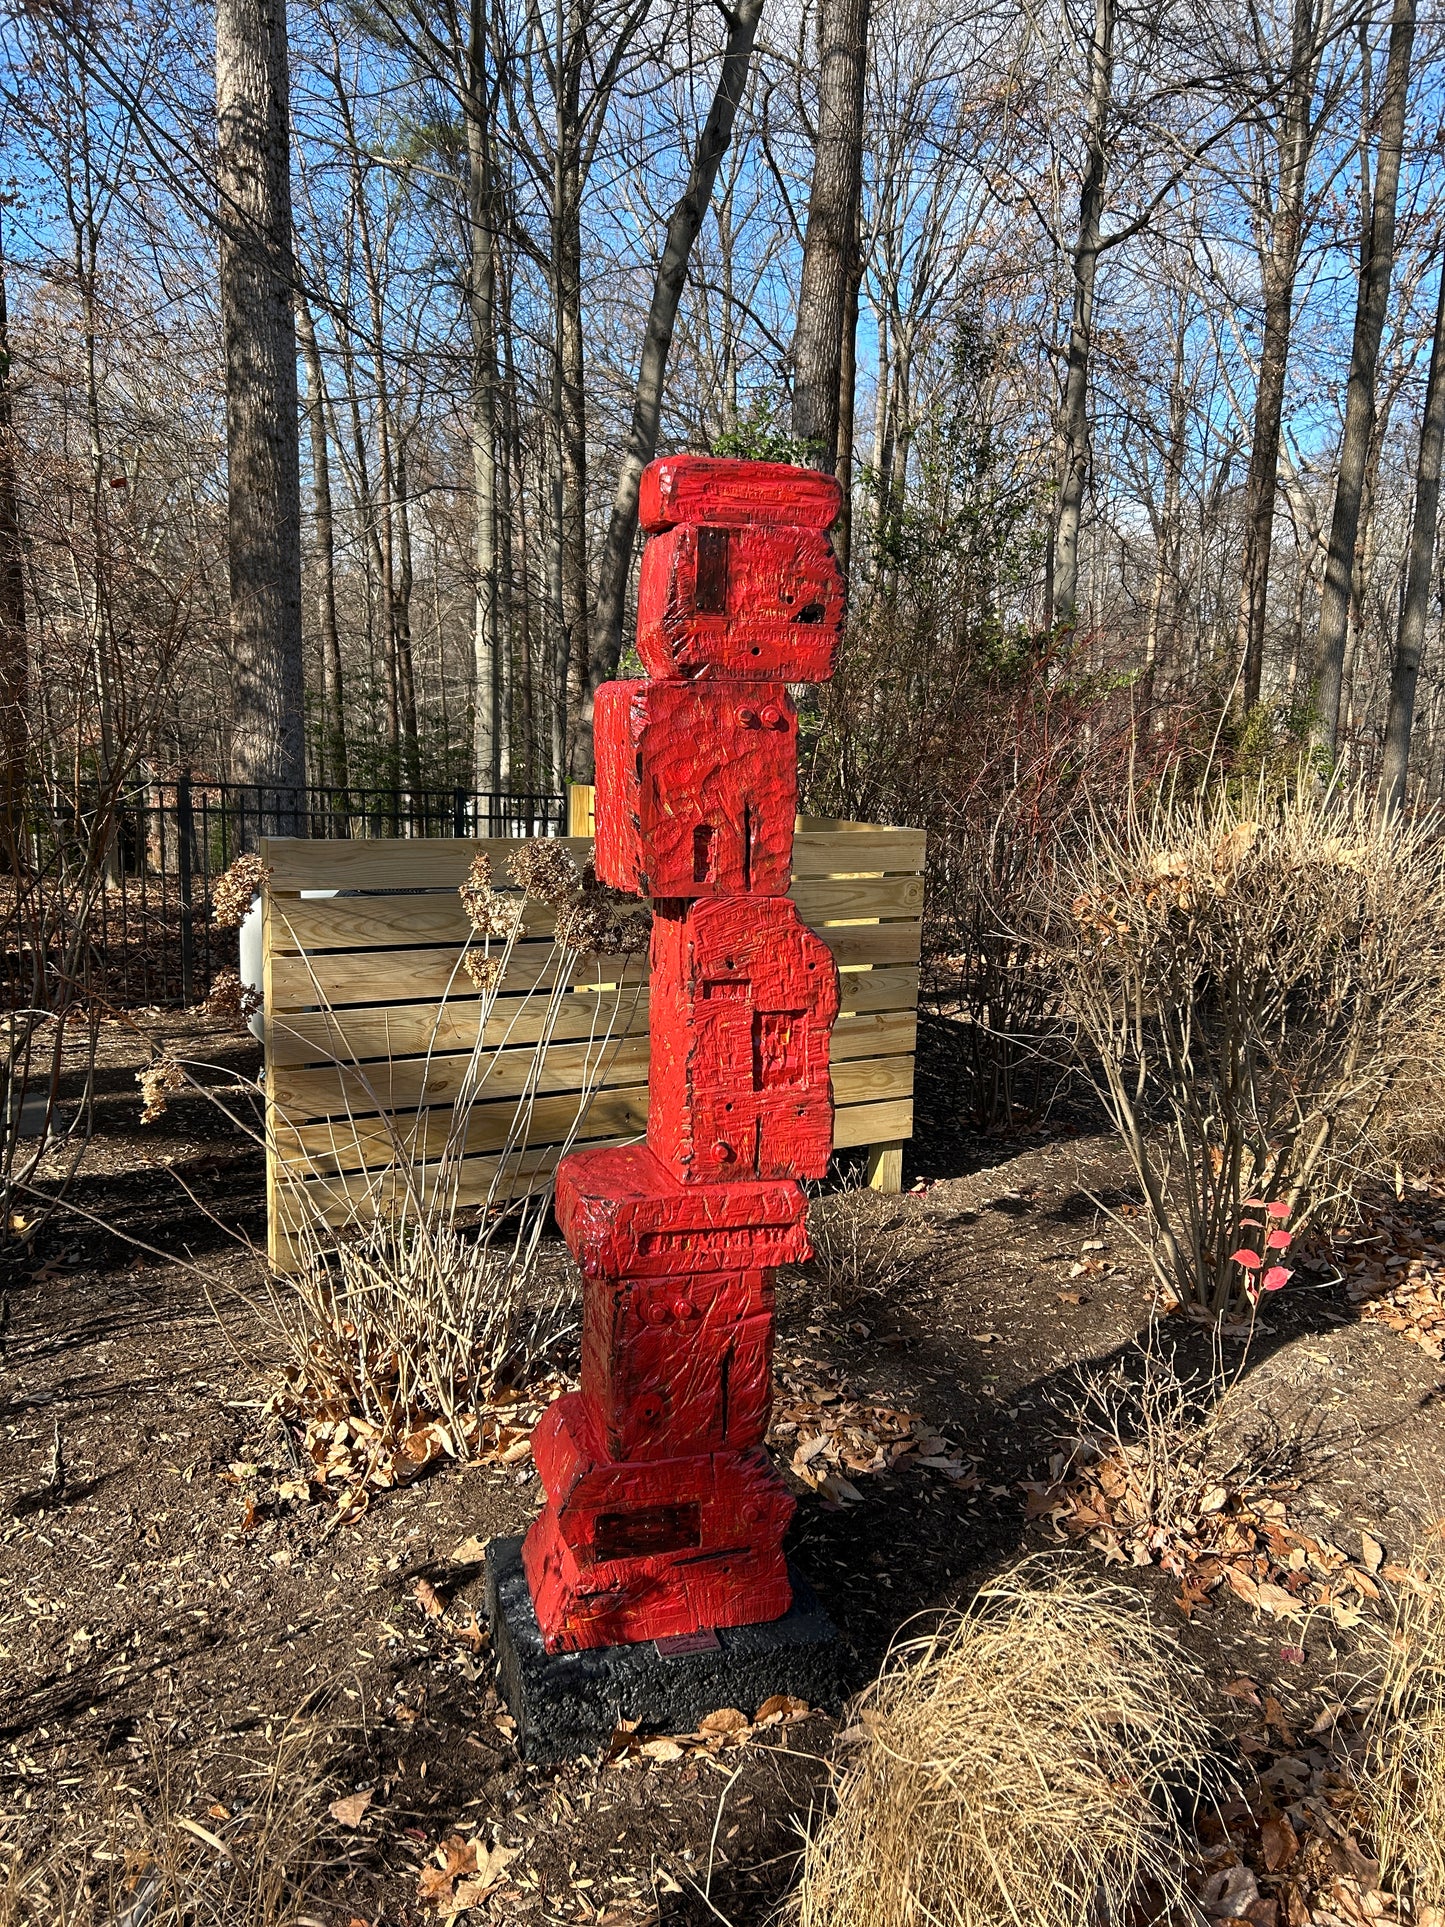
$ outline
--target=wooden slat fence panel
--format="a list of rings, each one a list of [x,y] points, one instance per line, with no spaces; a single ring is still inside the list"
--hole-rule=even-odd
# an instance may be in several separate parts
[[[270,874],[264,911],[268,1176],[272,1258],[284,1267],[300,1216],[338,1224],[362,1205],[384,1204],[386,1186],[426,1186],[451,1126],[451,1110],[476,1040],[483,1006],[460,964],[469,928],[456,892],[478,850],[489,853],[497,888],[505,888],[512,843],[463,839],[348,841],[271,839],[260,848]],[[922,831],[799,819],[792,898],[840,964],[843,1000],[832,1048],[836,1148],[865,1150],[871,1172],[894,1172],[897,1148],[911,1133],[925,839]],[[485,1200],[512,1134],[518,1097],[535,1067],[526,1154],[509,1153],[508,1176],[549,1173],[577,1115],[579,1094],[604,1066],[577,1137],[588,1144],[631,1141],[646,1128],[648,1003],[646,958],[581,958],[562,998],[540,1067],[534,1065],[546,999],[528,993],[550,983],[555,958],[548,913],[534,904],[486,1023],[486,1078],[469,1114],[458,1202]],[[581,863],[591,856],[590,838],[564,839]]]

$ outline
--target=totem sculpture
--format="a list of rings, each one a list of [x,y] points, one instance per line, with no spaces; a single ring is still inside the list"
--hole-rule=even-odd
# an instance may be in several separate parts
[[[780,1618],[793,1599],[781,1542],[794,1506],[762,1449],[770,1405],[774,1268],[808,1256],[802,1179],[824,1174],[833,1141],[828,1041],[839,1003],[836,966],[788,897],[796,804],[797,716],[784,685],[829,677],[843,613],[843,582],[827,535],[841,502],[832,477],[779,465],[680,457],[653,463],[642,479],[643,554],[636,644],[648,679],[605,684],[596,702],[596,868],[603,883],[652,898],[650,1107],[645,1145],[571,1154],[557,1171],[556,1214],[585,1279],[581,1390],[553,1404],[532,1437],[547,1503],[525,1539],[523,1561],[544,1646],[552,1653],[682,1637]]]

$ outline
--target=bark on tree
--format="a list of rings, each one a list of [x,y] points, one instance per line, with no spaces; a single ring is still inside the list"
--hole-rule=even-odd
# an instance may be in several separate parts
[[[486,71],[485,17],[479,0],[471,0],[466,81],[462,91],[468,161],[468,291],[472,360],[471,435],[475,504],[473,529],[475,586],[473,616],[474,693],[473,744],[473,782],[479,791],[498,791],[501,778],[501,739],[504,713],[497,588],[496,443],[497,411],[494,225],[491,156],[491,108]]]
[[[818,18],[819,94],[814,164],[804,242],[797,318],[794,336],[793,428],[795,437],[806,445],[811,466],[835,473],[839,454],[840,406],[846,332],[851,308],[856,326],[856,233],[861,195],[863,126],[870,0],[821,0]]]
[[[21,817],[28,738],[27,727],[29,664],[22,538],[14,454],[10,344],[5,259],[0,247],[0,871],[17,871],[21,862]]]
[[[303,293],[297,299],[296,320],[307,376],[306,412],[312,472],[313,508],[318,571],[317,609],[320,632],[322,679],[322,780],[345,790],[349,782],[345,716],[344,680],[337,619],[334,526],[324,372],[313,317]]]
[[[1412,526],[1402,593],[1378,800],[1381,814],[1395,814],[1404,807],[1415,702],[1433,574],[1445,429],[1445,274],[1442,270],[1418,458]]]
[[[1337,744],[1356,546],[1376,409],[1376,374],[1393,264],[1396,211],[1417,0],[1394,0],[1384,85],[1372,207],[1363,223],[1359,284],[1343,434],[1315,658],[1315,685],[1311,740],[1315,747],[1333,754]]]
[[[1071,629],[1077,620],[1079,535],[1088,464],[1088,386],[1096,276],[1101,237],[1108,155],[1108,119],[1112,95],[1114,35],[1118,0],[1096,0],[1094,26],[1090,46],[1085,142],[1086,156],[1076,241],[1073,253],[1073,299],[1066,375],[1059,420],[1060,452],[1060,485],[1051,576],[1053,597],[1048,621]]]
[[[636,529],[641,475],[656,451],[667,362],[692,248],[702,224],[721,160],[729,145],[737,109],[746,86],[763,0],[741,0],[727,16],[728,35],[711,109],[695,148],[687,182],[669,217],[644,336],[631,420],[603,548],[596,596],[589,683],[580,724],[576,764],[583,775],[592,769],[592,714],[595,689],[615,675],[621,652],[627,588]]]
[[[297,792],[305,781],[298,401],[289,153],[287,44],[284,0],[216,0],[216,55],[220,256],[219,286],[226,379],[230,633],[235,682],[230,762],[233,779]]]

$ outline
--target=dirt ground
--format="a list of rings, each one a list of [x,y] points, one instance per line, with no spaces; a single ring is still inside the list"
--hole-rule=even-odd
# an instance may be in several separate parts
[[[296,1473],[294,1440],[265,1410],[275,1373],[259,1265],[240,1240],[262,1238],[260,1153],[193,1097],[141,1127],[134,1072],[146,1053],[140,1036],[107,1031],[97,1134],[69,1215],[47,1229],[6,1296],[0,1369],[0,1848],[104,1857],[141,1817],[163,1809],[218,1840],[243,1819],[254,1772],[288,1731],[302,1736],[319,1869],[307,1916],[321,1925],[438,1920],[417,1884],[447,1838],[477,1838],[515,1854],[475,1917],[509,1922],[764,1923],[791,1887],[808,1814],[825,1797],[836,1722],[823,1713],[759,1731],[742,1746],[540,1769],[519,1762],[483,1645],[455,1631],[481,1603],[477,1541],[524,1528],[540,1498],[530,1466],[442,1468],[339,1527],[329,1509],[279,1494]],[[1130,1202],[1119,1154],[1086,1120],[981,1140],[952,1124],[946,1050],[920,1080],[927,1103],[886,1235],[916,1251],[901,1284],[839,1304],[802,1279],[780,1287],[779,1361],[789,1385],[913,1414],[947,1449],[854,1477],[841,1499],[789,1475],[800,1500],[791,1549],[844,1631],[854,1686],[869,1680],[901,1626],[960,1600],[1025,1551],[1054,1549],[1065,1527],[1049,1506],[1067,1390],[1078,1363],[1126,1357],[1155,1293],[1138,1253],[1095,1201]],[[1442,1366],[1426,1345],[1361,1316],[1349,1290],[1352,1260],[1322,1247],[1259,1321],[1245,1369],[1249,1411],[1286,1451],[1288,1527],[1359,1554],[1362,1532],[1397,1560],[1445,1509]],[[1224,1584],[1184,1613],[1178,1576],[1111,1552],[1108,1533],[1072,1537],[1072,1559],[1144,1589],[1205,1669],[1221,1734],[1266,1764],[1283,1739],[1248,1737],[1257,1705],[1273,1699],[1288,1726],[1307,1732],[1369,1661],[1381,1609],[1272,1618]],[[1407,1187],[1389,1222],[1398,1275],[1445,1233],[1441,1190]],[[256,1068],[248,1042],[189,1031],[186,1047],[241,1075]],[[1165,1322],[1189,1356],[1208,1362],[1204,1335],[1179,1314]],[[141,1031],[174,1041],[188,1026],[156,1012]]]

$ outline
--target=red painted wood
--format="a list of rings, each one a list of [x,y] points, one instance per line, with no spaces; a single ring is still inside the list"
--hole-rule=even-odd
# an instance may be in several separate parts
[[[578,1650],[777,1618],[792,1600],[781,1541],[795,1504],[758,1449],[614,1463],[589,1427],[583,1398],[571,1394],[555,1402],[533,1434],[534,1456],[549,1502],[524,1542],[524,1563],[537,1613],[549,1650]]]
[[[835,477],[790,465],[688,455],[659,458],[644,469],[639,492],[639,523],[645,534],[654,535],[685,522],[733,525],[756,523],[804,527],[824,532],[831,528],[841,510],[841,489]]]
[[[638,681],[603,684],[594,705],[598,787],[595,861],[599,879],[615,888],[659,898],[781,894],[789,888],[796,803],[797,719],[783,685],[745,685],[719,680],[701,684]]]
[[[654,681],[604,685],[596,701],[597,867],[603,882],[655,898],[650,1004],[651,1096],[647,1145],[572,1154],[557,1171],[556,1216],[585,1276],[582,1391],[555,1402],[532,1436],[546,1503],[525,1541],[524,1563],[547,1649],[575,1650],[777,1618],[792,1598],[781,1543],[794,1506],[762,1449],[770,1402],[772,1267],[808,1256],[800,1178],[824,1173],[833,1141],[828,1037],[839,1004],[836,966],[788,898],[796,791],[796,718],[782,683],[825,678],[842,618],[842,584],[827,535],[841,500],[833,478],[793,467],[680,457],[653,464],[642,480],[641,521],[653,539],[644,555],[638,649]]]
[[[654,538],[644,551],[639,582],[636,642],[641,661],[651,676],[747,675],[795,682],[827,680],[831,676],[844,613],[844,585],[830,539],[817,529],[753,524],[730,528],[685,524]]]
[[[645,1144],[577,1152],[564,1159],[557,1170],[555,1201],[556,1220],[585,1277],[614,1279],[676,1276],[719,1269],[753,1270],[803,1263],[811,1254],[806,1231],[806,1198],[791,1180],[711,1185],[681,1183]]]
[[[589,1279],[585,1283],[581,1387],[592,1431],[614,1460],[668,1457],[759,1445],[766,1431],[770,1404],[773,1294],[770,1273],[753,1271],[658,1279]]]
[[[826,945],[802,921],[790,898],[728,899],[656,907],[651,950],[648,1144],[678,1178],[713,1183],[733,1178],[816,1178],[825,1174],[832,1149],[833,1114],[828,1043],[839,1002],[838,972]]]

